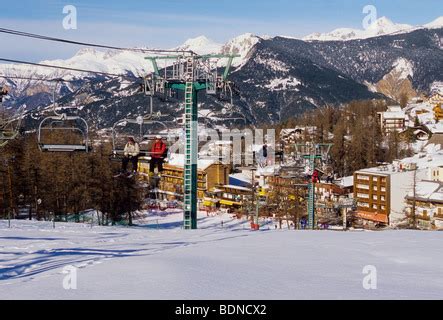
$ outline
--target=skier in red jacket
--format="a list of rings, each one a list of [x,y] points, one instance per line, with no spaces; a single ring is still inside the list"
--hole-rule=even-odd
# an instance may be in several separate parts
[[[312,177],[312,182],[314,183],[318,183],[319,181],[319,172],[318,170],[314,170]]]
[[[155,170],[155,167],[158,166],[158,173],[161,173],[163,170],[163,163],[166,156],[165,156],[167,149],[166,145],[162,140],[161,136],[156,136],[156,139],[153,146],[151,150],[151,154],[150,169],[151,174],[153,174]]]

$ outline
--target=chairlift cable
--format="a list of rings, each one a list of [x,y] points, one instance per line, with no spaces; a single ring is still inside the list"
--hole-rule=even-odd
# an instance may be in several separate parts
[[[146,53],[189,53],[193,54],[194,52],[187,50],[176,50],[154,49],[130,48],[121,47],[90,43],[86,42],[75,41],[61,38],[57,38],[53,37],[30,33],[16,30],[4,28],[0,28],[0,33],[3,33],[18,36],[31,38],[49,41],[52,41],[77,45],[100,48],[116,50],[123,51],[128,51]]]
[[[114,77],[126,77],[129,75],[116,74],[104,72],[87,70],[82,69],[65,67],[52,65],[37,63],[19,60],[10,59],[4,58],[0,58],[0,61],[8,62],[12,63],[29,65],[48,68],[52,68],[71,71],[86,73],[96,74]]]

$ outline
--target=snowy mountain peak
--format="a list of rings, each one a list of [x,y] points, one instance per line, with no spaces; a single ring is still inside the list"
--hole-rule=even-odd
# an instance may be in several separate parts
[[[232,39],[228,42],[222,47],[222,53],[229,54],[236,54],[240,55],[244,57],[249,53],[250,49],[262,39],[259,37],[250,33],[246,33],[244,34],[236,37]]]
[[[205,36],[200,36],[198,37],[189,39],[183,44],[175,49],[179,50],[183,50],[185,51],[190,50],[195,52],[198,54],[203,54],[216,53],[220,52],[222,45],[210,39],[209,39]]]
[[[429,23],[424,25],[424,27],[429,28],[427,29],[443,28],[443,16],[440,17]]]
[[[391,21],[391,20],[384,16],[383,16],[372,23],[372,24],[367,28],[372,30],[377,29],[377,30],[379,29],[390,28],[396,25],[396,24]]]
[[[406,24],[396,24],[386,17],[381,17],[375,21],[370,25],[366,31],[367,32],[369,37],[371,37],[373,32],[377,34],[375,35],[383,35],[395,33],[400,32],[404,32],[409,31],[414,28],[413,27],[413,26]]]
[[[129,72],[137,75],[152,72],[153,68],[145,59],[146,54],[137,52],[112,50],[102,51],[90,48],[82,48],[72,57],[68,59],[46,60],[41,63],[81,69],[120,74],[125,74]],[[232,39],[224,45],[202,36],[190,39],[180,46],[173,49],[182,50],[191,50],[199,54],[239,54],[239,58],[234,59],[233,64],[235,66],[242,64],[253,46],[260,41],[260,38],[252,34],[248,33]],[[63,77],[67,79],[72,79],[84,76],[84,74],[62,70],[57,70],[38,67],[31,67],[22,65],[0,64],[0,72],[7,76],[47,77],[50,78]],[[27,81],[15,81],[17,89],[22,82],[25,88]],[[227,61],[220,61],[221,67]]]
[[[443,27],[443,16],[424,26],[413,26],[406,24],[395,23],[386,17],[384,16],[374,21],[366,30],[361,29],[343,28],[336,29],[327,33],[313,33],[303,38],[306,41],[342,41],[360,39],[365,39],[385,35],[410,32],[417,29],[426,28],[439,28]]]
[[[81,48],[75,55],[75,57],[83,56],[84,55],[88,55],[97,56],[102,54],[103,53],[95,49],[91,48]]]

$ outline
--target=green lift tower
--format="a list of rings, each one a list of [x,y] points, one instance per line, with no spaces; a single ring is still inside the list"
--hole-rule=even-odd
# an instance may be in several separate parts
[[[315,144],[311,143],[305,144],[296,144],[297,154],[300,158],[305,160],[308,164],[310,172],[313,173],[319,166],[324,164],[328,160],[328,156],[331,148],[334,144],[325,144],[319,143]],[[308,201],[307,205],[308,223],[308,229],[315,229],[316,222],[315,221],[315,182],[311,178],[307,185],[308,189]]]
[[[159,94],[166,98],[173,90],[184,91],[185,102],[184,106],[185,120],[184,124],[185,134],[185,146],[184,155],[185,159],[184,168],[184,196],[183,200],[184,206],[184,229],[197,229],[197,212],[198,208],[197,189],[198,137],[198,92],[205,90],[207,94],[216,95],[223,95],[228,92],[232,92],[231,82],[227,81],[233,60],[237,55],[198,55],[191,53],[173,56],[146,57],[152,62],[154,73],[147,77],[145,82],[146,86],[146,90],[150,95]],[[222,59],[228,59],[223,72],[219,74],[218,62]],[[158,65],[159,60],[166,61],[164,68],[160,69]]]

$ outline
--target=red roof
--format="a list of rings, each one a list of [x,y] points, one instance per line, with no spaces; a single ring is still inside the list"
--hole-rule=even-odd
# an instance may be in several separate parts
[[[374,213],[368,212],[358,211],[356,214],[357,217],[367,220],[388,224],[388,217],[387,215],[383,213],[379,213],[375,212]]]

